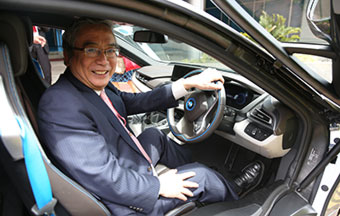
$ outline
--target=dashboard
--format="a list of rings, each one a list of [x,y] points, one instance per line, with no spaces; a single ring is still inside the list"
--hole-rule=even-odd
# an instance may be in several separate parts
[[[297,120],[293,112],[286,106],[254,84],[242,76],[233,72],[220,71],[225,79],[224,85],[226,98],[221,122],[214,133],[232,142],[242,146],[263,156],[269,158],[275,158],[284,156],[290,149],[294,143],[297,133]],[[160,66],[148,66],[140,68],[134,73],[133,80],[134,84],[143,92],[151,90],[155,88],[175,81],[197,68],[182,66],[184,65],[162,65]],[[179,101],[180,106],[176,108],[176,115],[179,119],[183,117],[184,108],[183,107],[183,101]],[[159,122],[156,122],[154,126],[159,126]]]

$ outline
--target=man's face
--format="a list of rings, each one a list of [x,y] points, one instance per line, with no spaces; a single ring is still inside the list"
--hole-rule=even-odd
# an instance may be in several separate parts
[[[109,58],[105,56],[103,51],[100,56],[94,57],[90,57],[86,56],[84,51],[73,50],[73,56],[69,59],[67,61],[74,76],[84,84],[92,89],[97,90],[101,90],[105,88],[109,81],[115,70],[116,66],[117,57],[113,57]],[[102,24],[89,24],[84,26],[78,30],[75,42],[74,47],[81,48],[98,48],[104,50],[111,48],[116,44],[115,38],[111,30],[106,25]]]

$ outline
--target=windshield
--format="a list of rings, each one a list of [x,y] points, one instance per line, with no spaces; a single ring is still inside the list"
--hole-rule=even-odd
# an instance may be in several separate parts
[[[226,66],[207,54],[189,45],[175,40],[170,38],[169,37],[167,43],[141,43],[133,41],[133,34],[137,31],[146,29],[139,27],[131,25],[120,25],[116,24],[114,28],[115,35],[118,35],[132,46],[141,51],[156,61],[160,61],[170,63],[177,63],[192,64],[205,67],[212,67],[224,70],[233,71],[228,67]]]

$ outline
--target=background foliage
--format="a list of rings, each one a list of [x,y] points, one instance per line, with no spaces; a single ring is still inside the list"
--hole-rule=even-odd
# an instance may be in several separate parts
[[[275,14],[269,15],[264,11],[263,11],[259,21],[260,25],[262,26],[278,40],[282,42],[295,42],[299,40],[300,38],[299,34],[302,30],[298,27],[294,27],[286,26],[286,18],[279,14]],[[241,33],[244,35],[249,38],[253,40],[247,33]]]

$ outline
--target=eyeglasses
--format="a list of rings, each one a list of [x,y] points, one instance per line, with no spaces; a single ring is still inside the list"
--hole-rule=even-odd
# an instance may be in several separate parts
[[[116,57],[119,55],[119,49],[116,47],[109,48],[105,50],[97,48],[82,48],[72,47],[72,49],[80,51],[84,51],[84,52],[87,57],[97,57],[103,54],[101,53],[104,52],[104,54],[107,58],[111,58]]]

